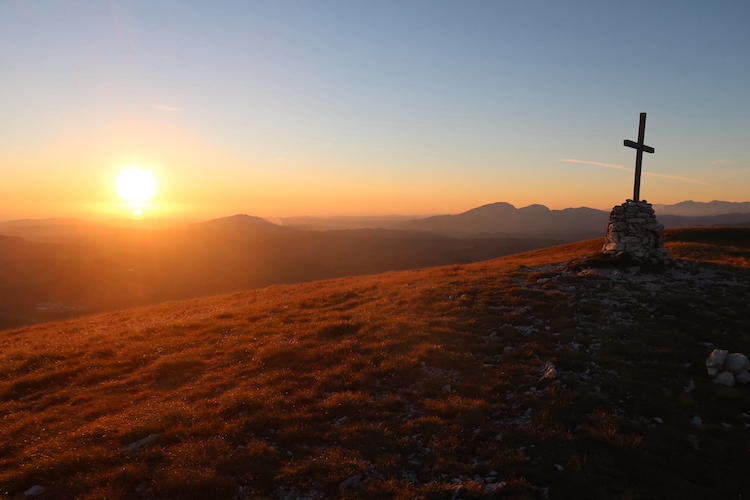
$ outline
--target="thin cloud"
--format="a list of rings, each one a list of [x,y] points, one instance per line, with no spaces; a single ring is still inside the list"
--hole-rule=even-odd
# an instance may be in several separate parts
[[[683,182],[699,184],[704,185],[710,185],[709,183],[695,179],[687,177],[674,175],[645,172],[645,175],[651,177],[655,177],[674,180],[683,181]]]
[[[559,160],[565,163],[587,165],[598,166],[623,171],[631,172],[635,169],[618,164],[585,160],[569,159],[562,159]],[[649,177],[662,178],[671,180],[675,180],[683,182],[705,185],[709,185],[708,183],[695,179],[683,176],[657,173],[645,171],[642,175]]]
[[[173,112],[182,111],[183,108],[175,106],[173,106],[162,104],[155,104],[153,107],[158,110],[163,111]]]
[[[622,165],[610,163],[593,161],[582,160],[572,159],[561,159],[560,161],[567,163],[588,165],[599,166],[619,170],[629,171],[630,169]]]

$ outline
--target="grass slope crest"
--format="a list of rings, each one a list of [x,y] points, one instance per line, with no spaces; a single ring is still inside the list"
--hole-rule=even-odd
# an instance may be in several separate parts
[[[0,332],[0,495],[14,499],[37,485],[45,489],[41,498],[498,498],[736,498],[750,489],[746,468],[750,436],[747,387],[719,387],[707,378],[703,359],[714,346],[749,353],[750,231],[741,228],[675,230],[667,233],[667,248],[681,265],[654,274],[627,268],[592,268],[568,265],[596,253],[602,240],[558,246],[479,263],[282,286],[121,311]]]

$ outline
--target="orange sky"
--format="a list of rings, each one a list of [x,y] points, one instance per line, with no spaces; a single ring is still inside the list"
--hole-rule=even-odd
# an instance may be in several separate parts
[[[65,216],[94,217],[129,214],[129,207],[117,197],[114,180],[121,169],[134,165],[154,170],[159,182],[158,192],[146,216],[200,218],[246,213],[267,217],[297,215],[364,214],[413,214],[454,213],[494,201],[506,201],[518,206],[539,202],[555,209],[583,205],[606,209],[628,196],[632,185],[631,165],[591,165],[553,156],[537,167],[526,160],[510,156],[478,165],[462,165],[455,159],[430,158],[408,161],[397,158],[355,159],[331,150],[315,159],[291,153],[280,157],[263,151],[232,152],[230,148],[204,140],[171,115],[166,119],[115,119],[96,128],[80,128],[2,153],[6,180],[0,187],[0,214],[5,218]],[[645,157],[644,197],[655,202],[678,202],[689,197],[710,200],[719,194],[711,182],[675,180],[650,171],[652,157]],[[720,191],[723,198],[740,200],[747,192],[727,186]]]
[[[52,4],[11,0],[0,4],[0,42],[4,48],[0,86],[0,220],[25,217],[103,217],[129,214],[129,207],[117,198],[114,182],[119,170],[135,165],[154,170],[160,185],[147,217],[208,218],[242,212],[259,216],[453,213],[501,200],[520,206],[538,202],[553,208],[580,206],[607,209],[631,196],[634,151],[622,146],[623,139],[636,139],[639,111],[649,112],[645,143],[656,148],[656,155],[645,155],[642,197],[656,203],[673,203],[689,199],[743,201],[750,197],[750,116],[747,95],[750,70],[735,61],[744,60],[749,37],[742,5],[721,9],[696,4],[662,11],[660,16],[628,18],[619,8],[602,3],[577,10],[552,2],[542,12],[525,4],[501,5],[491,2],[469,9],[457,4],[432,5],[427,9],[393,3],[318,5],[303,3],[240,3],[223,10],[202,2],[109,2]],[[640,54],[636,67],[616,56],[625,50]],[[704,28],[710,24],[721,32],[721,38]]]

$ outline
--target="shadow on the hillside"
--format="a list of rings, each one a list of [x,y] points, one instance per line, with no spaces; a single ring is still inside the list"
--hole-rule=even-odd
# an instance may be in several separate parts
[[[679,229],[668,231],[664,234],[664,238],[665,242],[675,242],[698,243],[734,247],[750,248],[750,228],[732,227],[698,227],[694,228]]]

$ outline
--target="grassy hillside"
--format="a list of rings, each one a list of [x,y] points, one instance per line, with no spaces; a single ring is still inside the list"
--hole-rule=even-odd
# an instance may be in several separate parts
[[[563,242],[548,238],[511,238],[507,237],[459,239],[408,231],[374,230],[306,231],[277,226],[256,217],[234,216],[170,230],[94,227],[83,233],[57,228],[60,239],[53,242],[39,242],[3,236],[0,223],[0,330],[39,322],[68,319],[93,313],[151,304],[164,301],[225,293],[275,284],[291,283],[404,269],[474,262]]]
[[[705,375],[704,358],[713,346],[750,353],[750,229],[671,231],[668,246],[681,265],[661,275],[642,275],[631,270],[586,269],[566,263],[597,251],[599,240],[559,246],[480,263],[283,286],[122,311],[0,333],[0,495],[15,496],[37,484],[47,489],[41,498],[323,498],[341,496],[368,498],[733,498],[750,494],[747,458],[750,447],[750,388],[714,386]],[[700,426],[690,425],[695,415],[703,419]]]

